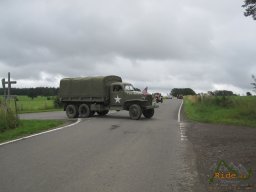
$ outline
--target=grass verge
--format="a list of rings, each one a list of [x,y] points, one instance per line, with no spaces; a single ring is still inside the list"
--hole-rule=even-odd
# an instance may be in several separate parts
[[[63,110],[63,107],[59,106],[56,106],[56,97],[51,97],[39,96],[33,99],[32,99],[27,96],[17,96],[16,101],[16,107],[17,113],[21,114],[24,113],[31,113],[44,112],[55,111],[59,111]],[[10,100],[8,103],[11,108],[15,111],[15,102],[14,100]],[[0,99],[1,101],[1,96]],[[3,101],[3,98],[2,99]]]
[[[184,107],[185,113],[188,119],[194,121],[210,123],[246,126],[252,127],[256,127],[256,97],[211,97],[189,96],[184,98]]]
[[[3,132],[0,132],[0,143],[3,142],[15,139],[33,134],[48,130],[59,126],[64,124],[66,122],[63,120],[20,120],[19,126],[17,128],[13,129],[9,129]]]

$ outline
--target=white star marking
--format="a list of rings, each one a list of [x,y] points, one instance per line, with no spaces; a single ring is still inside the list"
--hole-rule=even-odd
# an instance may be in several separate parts
[[[118,94],[115,99],[114,97],[116,103],[120,103],[121,98],[118,97]]]

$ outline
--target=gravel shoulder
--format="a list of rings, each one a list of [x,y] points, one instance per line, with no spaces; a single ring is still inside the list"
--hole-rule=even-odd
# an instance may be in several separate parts
[[[186,135],[188,139],[193,145],[193,149],[196,155],[196,161],[199,177],[200,182],[204,184],[208,191],[256,191],[256,128],[243,127],[239,126],[232,126],[215,124],[211,124],[191,122],[185,119],[184,111],[183,114],[183,121],[186,125]],[[232,162],[236,165],[242,164],[247,170],[252,169],[253,175],[248,180],[231,183],[232,182],[214,183],[209,183],[208,179],[212,177],[213,170],[216,165],[219,161],[224,161],[228,164]]]

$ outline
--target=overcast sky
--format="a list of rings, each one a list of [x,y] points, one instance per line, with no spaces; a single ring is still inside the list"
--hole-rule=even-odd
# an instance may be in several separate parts
[[[251,81],[251,75],[256,73],[256,21],[243,15],[242,0],[217,0],[211,1],[199,0],[92,0],[0,0],[0,78],[7,78],[7,73],[11,72],[12,79],[18,81],[16,87],[52,86],[57,87],[61,78],[68,77],[106,75],[120,75],[124,81],[133,83],[135,87],[142,88],[149,87],[149,92],[158,91],[168,93],[173,88],[182,88],[189,87],[198,92],[205,92],[209,90],[225,89],[242,94],[252,90]]]

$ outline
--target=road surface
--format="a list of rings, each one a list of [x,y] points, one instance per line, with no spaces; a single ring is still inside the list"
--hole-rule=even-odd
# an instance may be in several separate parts
[[[67,116],[65,115],[65,111],[57,111],[55,112],[47,112],[33,113],[19,114],[19,117],[22,119],[39,119],[43,120],[52,119],[67,119]]]
[[[77,125],[57,131],[34,137],[9,144],[0,146],[0,192],[25,192],[32,191],[43,192],[47,191],[62,192],[153,192],[200,191],[201,187],[198,182],[197,177],[197,172],[195,166],[195,157],[190,142],[182,139],[181,136],[180,125],[177,120],[178,112],[181,102],[180,100],[167,100],[156,110],[153,119],[129,120],[128,112],[123,111],[110,114],[103,118],[95,117],[84,119]],[[59,118],[65,118],[65,112],[53,112],[48,113],[51,118],[56,115]],[[39,114],[43,118],[47,117],[47,113],[44,113],[43,117]],[[25,114],[22,118],[29,118]],[[36,114],[30,114],[35,118]]]

